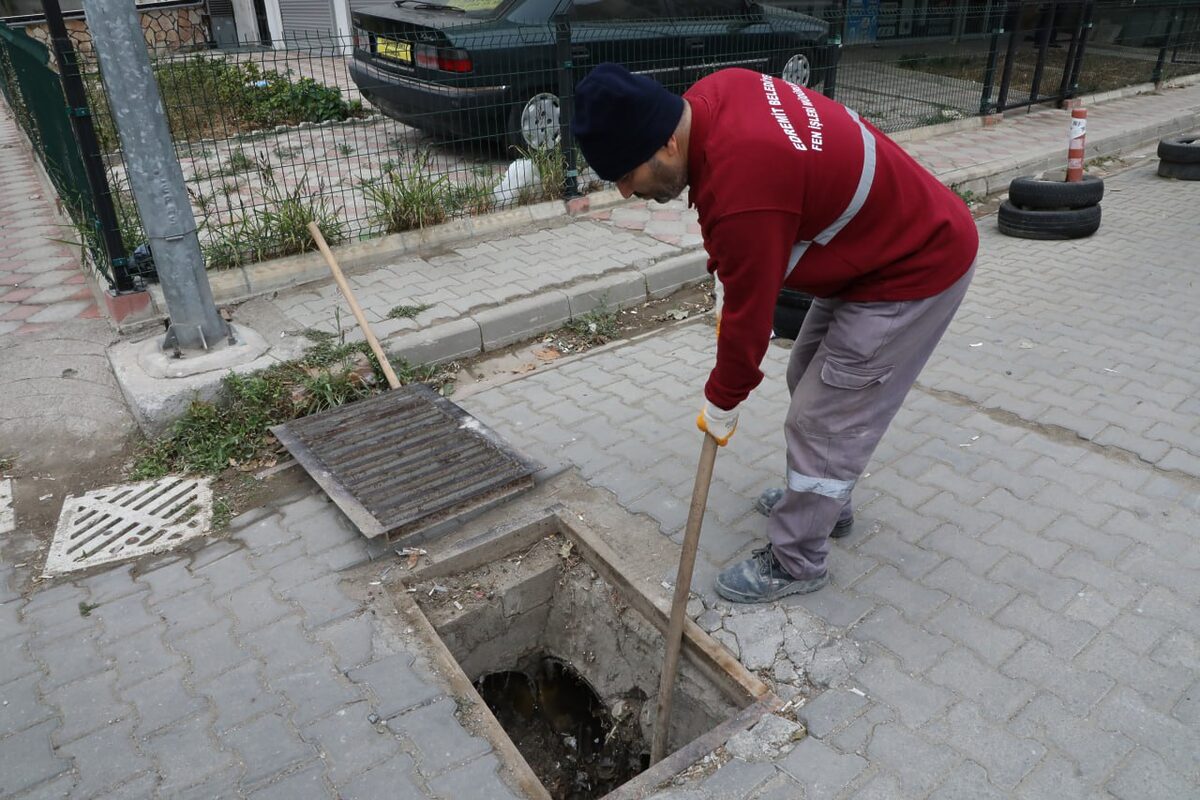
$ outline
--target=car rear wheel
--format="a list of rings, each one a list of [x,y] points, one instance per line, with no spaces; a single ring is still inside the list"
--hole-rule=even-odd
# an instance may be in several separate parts
[[[809,87],[812,77],[812,69],[810,59],[806,54],[800,53],[789,58],[781,70],[781,78],[790,83],[804,87]]]
[[[540,150],[556,146],[560,138],[560,103],[557,95],[547,92],[541,92],[532,96],[523,104],[514,105],[511,115],[509,139],[512,146],[525,150]]]

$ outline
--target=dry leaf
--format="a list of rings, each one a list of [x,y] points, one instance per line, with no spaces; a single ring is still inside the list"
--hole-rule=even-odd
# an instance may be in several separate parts
[[[545,361],[551,361],[559,358],[562,356],[561,352],[553,348],[541,348],[533,352],[533,355],[539,359]]]
[[[528,362],[512,370],[513,373],[518,374],[522,374],[534,371],[537,367],[536,363]]]
[[[410,570],[415,568],[419,561],[420,557],[419,553],[414,552],[409,555],[406,566]]]

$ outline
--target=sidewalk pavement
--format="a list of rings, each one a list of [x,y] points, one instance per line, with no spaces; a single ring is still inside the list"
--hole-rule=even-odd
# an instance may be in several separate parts
[[[1193,185],[1157,179],[1146,163],[1109,180],[1104,225],[1094,238],[1073,242],[1034,242],[999,237],[990,218],[981,220],[982,253],[973,291],[856,489],[856,530],[831,550],[832,585],[815,594],[765,606],[730,606],[710,593],[714,573],[762,541],[766,521],[751,510],[756,492],[780,479],[786,348],[770,348],[765,381],[745,405],[738,434],[719,454],[695,584],[705,603],[696,620],[785,696],[810,696],[798,712],[810,735],[781,753],[731,741],[729,763],[657,795],[657,800],[804,798],[1182,798],[1200,792],[1200,580],[1200,411],[1193,309],[1200,300],[1190,243],[1195,233]],[[345,572],[377,555],[379,571],[395,559],[368,545],[314,488],[237,518],[228,537],[197,550],[60,582],[25,598],[4,589],[0,606],[0,797],[508,798],[516,796],[489,744],[461,725],[450,692],[415,643],[368,594],[364,574]],[[701,319],[571,359],[459,398],[461,404],[552,471],[569,466],[627,510],[649,516],[676,542],[681,534],[699,439],[691,419],[713,356],[713,329]],[[674,576],[670,552],[658,563],[666,580]]]
[[[612,308],[634,304],[704,278],[706,262],[695,212],[681,199],[666,204],[631,202],[598,210],[573,220],[562,219],[543,228],[469,243],[440,256],[405,260],[355,274],[349,280],[376,333],[395,354],[414,362],[451,359],[493,349],[558,328],[566,319],[593,311],[599,303]],[[948,185],[977,196],[1004,191],[1011,178],[1065,166],[1069,111],[1041,110],[988,127],[958,123],[955,131],[925,138],[919,130],[900,137],[904,148]],[[1127,151],[1161,137],[1200,126],[1200,88],[1199,84],[1102,102],[1089,108],[1088,159]],[[280,292],[269,303],[267,339],[278,342],[280,333],[310,327],[333,332],[341,302],[332,280]],[[387,312],[400,305],[427,307],[413,318],[390,319]],[[361,336],[349,315],[341,314],[341,327],[351,339]],[[263,324],[262,303],[257,303],[250,324]]]
[[[6,103],[0,101],[0,253],[0,353],[0,458],[21,456],[23,467],[36,472],[55,464],[88,463],[95,459],[111,459],[122,451],[133,425],[126,404],[111,371],[105,350],[117,335],[101,314],[81,268],[78,250],[54,240],[70,240],[78,236],[55,211],[53,188],[41,177],[33,156]],[[66,482],[60,474],[52,492],[60,499]]]
[[[764,607],[731,607],[710,594],[714,573],[762,541],[765,521],[750,509],[758,490],[780,479],[784,348],[770,348],[764,384],[745,405],[738,434],[718,459],[695,584],[706,605],[696,619],[783,695],[812,695],[798,713],[811,734],[787,753],[764,762],[748,747],[714,774],[666,791],[659,800],[803,798],[1180,798],[1200,793],[1200,580],[1200,416],[1196,342],[1193,185],[1159,180],[1147,163],[1108,181],[1104,226],[1093,239],[1059,243],[1006,239],[984,218],[979,276],[962,310],[858,487],[856,532],[832,548],[833,585],[814,595]],[[504,798],[516,796],[489,745],[458,722],[452,695],[414,641],[380,615],[352,567],[393,557],[368,546],[311,484],[307,495],[288,497],[235,519],[230,534],[199,549],[18,593],[16,579],[30,569],[29,529],[0,535],[0,797],[377,797]],[[458,400],[530,456],[556,468],[570,467],[625,508],[654,520],[676,542],[686,513],[698,441],[691,418],[713,356],[712,329],[691,321],[620,345],[558,362]],[[525,273],[525,309],[576,260],[612,255],[609,290],[636,259],[686,255],[692,221],[683,210],[633,205],[537,233],[483,243],[392,271],[394,298],[383,298],[384,277],[355,276],[377,315],[389,303],[422,302],[422,269],[449,294],[415,324],[450,320],[483,338],[478,291],[495,303],[518,269]],[[1108,109],[1147,109],[1117,136],[1138,136],[1200,106],[1200,89],[1172,91],[1172,108],[1139,97],[1092,109],[1093,143]],[[37,382],[0,375],[9,398],[67,400],[110,389],[51,381],[48,373]],[[59,355],[57,339],[12,331],[0,339],[1,355],[21,341],[26,362]],[[289,316],[292,292],[264,302],[285,326],[308,324]],[[310,322],[333,318],[333,296],[323,294]],[[1038,153],[1065,140],[1047,122]],[[660,263],[638,264],[638,274],[667,280]],[[994,129],[1021,142],[1024,120]],[[934,155],[953,151],[958,133],[945,137]],[[674,574],[669,553],[658,566],[668,581]]]
[[[62,243],[79,237],[73,229],[64,227],[60,216],[54,213],[54,196],[50,187],[40,179],[35,159],[7,104],[0,103],[0,215],[0,249],[5,255],[0,265],[0,336],[43,331],[49,326],[76,319],[96,319],[100,317],[93,294],[81,270],[78,250]]]

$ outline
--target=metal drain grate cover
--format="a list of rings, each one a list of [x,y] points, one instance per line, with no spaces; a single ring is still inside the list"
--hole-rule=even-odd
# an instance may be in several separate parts
[[[422,384],[413,384],[364,400],[275,427],[272,431],[365,536],[408,537],[449,524],[460,515],[488,507],[533,486],[533,475],[541,466],[518,455],[496,434],[458,406]]]
[[[168,478],[110,487],[66,498],[45,566],[46,575],[56,575],[172,548],[187,540],[207,533],[211,523],[212,497],[208,479]]]

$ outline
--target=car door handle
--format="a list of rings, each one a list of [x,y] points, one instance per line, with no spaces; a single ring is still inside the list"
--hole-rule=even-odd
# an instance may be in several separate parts
[[[590,60],[590,52],[587,47],[579,46],[575,46],[571,48],[571,56],[573,61],[584,62]]]

